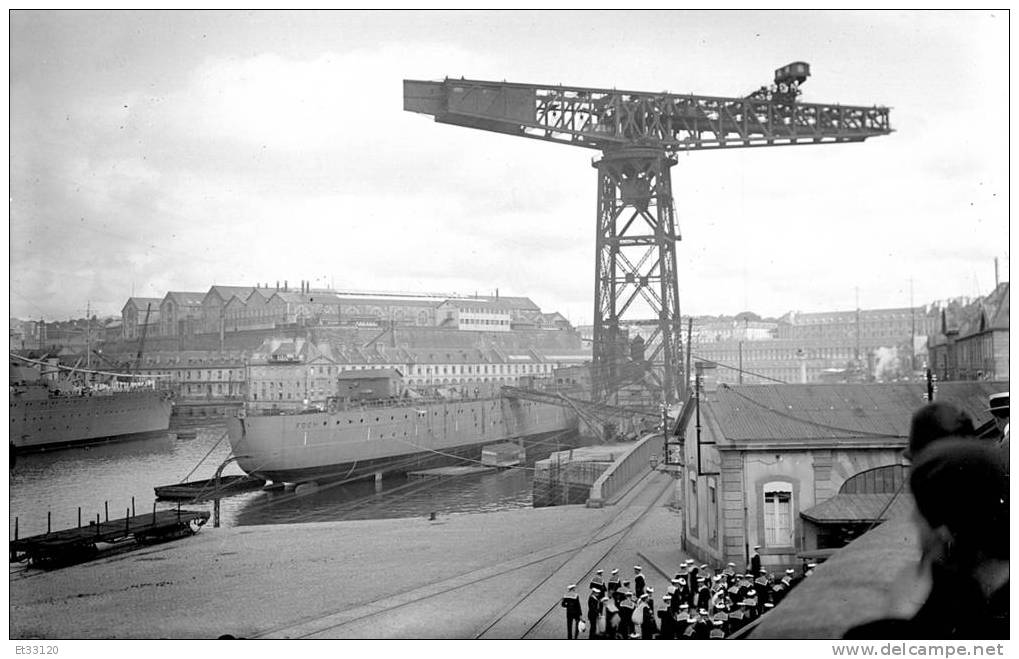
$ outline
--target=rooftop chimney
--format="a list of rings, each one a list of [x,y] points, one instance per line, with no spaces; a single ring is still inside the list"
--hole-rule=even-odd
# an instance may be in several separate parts
[[[994,257],[995,280],[995,288],[997,288],[999,284],[999,266],[998,257]]]

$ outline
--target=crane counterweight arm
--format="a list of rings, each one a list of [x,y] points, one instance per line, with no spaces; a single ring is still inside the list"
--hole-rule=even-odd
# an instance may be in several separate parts
[[[762,99],[655,93],[577,87],[549,86],[486,81],[447,79],[441,82],[404,80],[404,110],[431,115],[439,122],[607,151],[628,146],[647,146],[673,152],[703,149],[850,142],[891,133],[887,108],[806,103]]]

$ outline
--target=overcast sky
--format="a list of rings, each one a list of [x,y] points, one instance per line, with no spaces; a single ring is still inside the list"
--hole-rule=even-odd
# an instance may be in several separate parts
[[[685,314],[781,313],[855,308],[877,308],[909,305],[911,277],[916,302],[989,292],[994,283],[994,256],[1001,259],[1001,280],[1008,280],[1008,15],[1004,12],[798,12],[261,12],[11,12],[10,315],[54,320],[83,315],[87,304],[101,314],[118,314],[129,295],[161,297],[169,290],[206,291],[210,286],[305,280],[342,289],[524,295],[580,324],[592,322],[596,175],[593,151],[450,126],[402,110],[402,80],[452,77],[740,96],[770,82],[775,68],[802,59],[813,67],[802,101],[890,106],[893,134],[857,144],[683,153],[672,173],[679,229],[678,266],[681,311]]]

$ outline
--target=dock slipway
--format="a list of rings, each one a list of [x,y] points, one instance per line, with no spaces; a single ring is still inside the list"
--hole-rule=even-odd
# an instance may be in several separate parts
[[[567,584],[576,583],[582,592],[597,567],[626,572],[640,560],[652,586],[662,585],[684,557],[679,551],[680,513],[669,506],[675,483],[667,473],[653,472],[637,477],[616,504],[594,509],[579,505],[421,518],[415,518],[205,529],[190,538],[55,571],[12,572],[10,579],[10,635],[11,639],[216,638],[224,634],[248,638],[504,638],[564,638],[566,628],[559,600]]]

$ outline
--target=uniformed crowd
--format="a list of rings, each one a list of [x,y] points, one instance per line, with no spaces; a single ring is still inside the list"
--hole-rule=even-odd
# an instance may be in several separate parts
[[[692,559],[686,560],[657,601],[655,591],[648,583],[641,566],[634,566],[632,580],[622,580],[617,569],[612,569],[607,582],[600,568],[591,581],[585,621],[576,584],[569,585],[561,603],[567,618],[567,639],[579,638],[583,628],[590,638],[627,639],[723,639],[775,607],[795,585],[813,571],[814,563],[805,564],[799,576],[793,568],[778,577],[762,568],[756,547],[746,573],[737,573],[735,563],[729,563],[724,569],[710,569],[707,564],[696,565]]]

